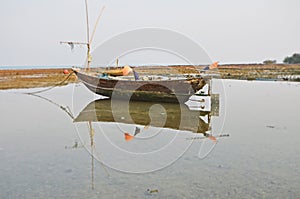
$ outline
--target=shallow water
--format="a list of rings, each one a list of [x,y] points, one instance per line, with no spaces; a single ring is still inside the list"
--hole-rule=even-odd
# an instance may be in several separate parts
[[[213,135],[217,137],[216,143],[199,133],[195,133],[185,128],[186,117],[181,118],[181,125],[173,128],[172,123],[166,128],[160,128],[168,121],[172,121],[176,108],[159,105],[151,106],[150,112],[151,124],[143,123],[145,115],[137,116],[133,123],[127,122],[127,115],[115,112],[114,121],[99,119],[98,114],[92,113],[91,118],[85,118],[86,121],[76,122],[59,106],[68,107],[73,116],[77,118],[86,106],[100,97],[92,94],[81,84],[56,88],[40,95],[49,100],[20,93],[34,91],[38,89],[0,91],[0,112],[1,117],[0,146],[0,198],[300,198],[300,174],[299,118],[300,110],[300,83],[276,82],[226,81],[216,80],[213,85],[215,93],[220,93],[220,104],[218,116],[212,115],[210,123]],[[138,127],[141,131],[133,140],[125,141],[123,133],[133,134]],[[92,149],[88,121],[90,121],[94,132]],[[134,104],[135,112],[146,105]],[[106,109],[100,108],[100,114],[105,115]],[[218,137],[223,134],[229,134],[229,137]],[[187,115],[192,115],[196,112],[186,112]],[[198,125],[193,123],[189,126]]]

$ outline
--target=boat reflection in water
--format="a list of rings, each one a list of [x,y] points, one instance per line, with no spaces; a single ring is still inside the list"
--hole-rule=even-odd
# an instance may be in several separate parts
[[[214,99],[210,100],[211,104],[210,110],[205,109],[205,105],[202,105],[195,109],[196,106],[189,106],[185,104],[165,103],[149,102],[129,101],[131,102],[117,100],[105,99],[96,100],[88,104],[79,114],[74,120],[74,122],[108,122],[130,124],[139,126],[144,126],[144,128],[152,127],[167,128],[178,130],[190,131],[194,133],[200,133],[206,136],[211,130],[210,122],[212,116],[218,116],[219,104],[218,95],[214,95]],[[200,99],[197,101],[201,101],[205,99]]]
[[[120,135],[124,135],[126,142],[136,138],[143,140],[143,133],[147,134],[144,130],[153,127],[157,129],[169,129],[179,131],[191,132],[198,135],[195,137],[190,137],[185,139],[203,139],[208,138],[214,142],[216,141],[216,137],[212,135],[211,118],[219,115],[219,95],[213,95],[194,99],[194,103],[187,103],[188,105],[180,103],[175,104],[171,103],[144,102],[136,101],[124,101],[105,99],[96,100],[88,104],[78,115],[74,120],[75,123],[87,122],[88,124],[90,141],[90,148],[92,169],[92,189],[94,186],[94,173],[95,131],[92,123],[105,123],[126,124],[135,127],[135,131],[130,133],[124,132]],[[96,157],[99,161],[99,156]]]

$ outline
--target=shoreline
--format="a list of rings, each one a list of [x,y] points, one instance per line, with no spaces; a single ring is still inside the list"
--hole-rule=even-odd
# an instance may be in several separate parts
[[[218,66],[218,69],[204,72],[207,75],[217,74],[220,79],[252,80],[269,81],[300,81],[300,64],[226,64]],[[69,74],[65,74],[64,71],[67,70],[71,73],[71,69],[66,67],[66,68],[33,69],[0,69],[0,90],[11,89],[26,88],[47,87],[56,85],[65,80]],[[179,74],[198,73],[204,68],[202,66],[174,65],[172,66],[136,66],[134,67],[137,72],[143,74]],[[74,83],[78,82],[75,74],[72,74],[62,85],[66,85],[70,83]],[[97,70],[103,71],[107,68],[97,68]]]
[[[67,71],[71,72],[69,68],[62,68],[58,69],[10,69],[0,70],[0,90],[13,89],[29,88],[46,87],[57,85],[59,83],[63,81],[67,78],[68,74],[64,74],[64,70],[69,70]],[[66,85],[70,83],[73,83],[77,82],[75,74],[72,74],[65,82],[60,85]]]

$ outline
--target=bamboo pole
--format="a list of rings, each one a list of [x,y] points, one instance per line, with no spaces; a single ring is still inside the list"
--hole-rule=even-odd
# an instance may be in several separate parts
[[[87,36],[87,44],[86,42],[87,46],[87,69],[89,72],[90,68],[91,59],[90,50],[90,35],[89,24],[88,9],[88,5],[87,0],[85,0],[86,16],[86,20]]]

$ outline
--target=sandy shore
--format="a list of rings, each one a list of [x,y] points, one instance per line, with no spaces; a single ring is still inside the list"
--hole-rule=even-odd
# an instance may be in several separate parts
[[[300,81],[300,64],[289,65],[283,64],[268,65],[258,64],[233,64],[229,65],[220,65],[217,70],[208,71],[208,73],[218,74],[221,79],[240,79],[253,80],[257,79],[262,80],[283,80],[282,77],[286,77],[285,80]],[[64,73],[64,70],[71,72],[71,69],[59,68],[61,69],[33,69],[11,70],[0,70],[0,89],[30,88],[39,87],[45,87],[57,85],[66,79],[69,75]],[[135,70],[140,73],[155,74],[172,74],[195,73],[199,73],[203,68],[203,66],[164,66],[148,66],[146,67],[135,67]],[[65,85],[70,83],[74,83],[78,81],[75,75],[73,74],[61,85]]]

